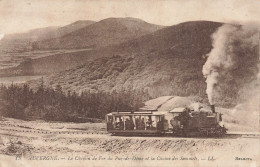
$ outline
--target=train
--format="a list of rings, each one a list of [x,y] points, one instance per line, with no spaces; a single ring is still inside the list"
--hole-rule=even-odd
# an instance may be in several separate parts
[[[107,114],[106,117],[107,131],[114,135],[129,135],[133,136],[138,135],[158,135],[162,136],[165,135],[189,137],[201,137],[205,136],[210,137],[219,137],[224,135],[228,132],[224,125],[221,126],[220,124],[222,120],[222,114],[215,111],[215,106],[211,105],[211,111],[195,111],[187,107],[183,108],[174,108],[173,110],[165,112],[164,111],[152,110],[125,111],[118,111]]]

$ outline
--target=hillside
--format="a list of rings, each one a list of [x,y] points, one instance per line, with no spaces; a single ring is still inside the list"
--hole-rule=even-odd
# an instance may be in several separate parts
[[[139,37],[156,31],[164,27],[162,26],[150,24],[144,21],[139,19],[129,18],[107,18],[109,19],[102,20],[96,23],[60,37],[52,39],[36,42],[34,44],[37,48],[42,49],[65,49],[88,48],[94,48],[108,46],[121,43],[129,40],[134,39]]]
[[[143,55],[144,62],[149,62],[149,57],[154,57],[158,60],[158,56],[162,56],[164,55],[170,59],[176,55],[176,57],[180,57],[183,51],[185,55],[193,53],[193,49],[202,53],[198,54],[205,54],[210,51],[211,45],[210,34],[214,32],[217,27],[221,25],[220,23],[206,22],[188,22],[182,24],[176,25],[159,30],[151,34],[146,35],[139,38],[116,45],[99,49],[78,52],[63,54],[59,54],[45,57],[37,59],[29,60],[22,63],[18,67],[0,70],[0,76],[30,75],[46,74],[51,73],[67,70],[80,65],[83,65],[89,61],[99,58],[106,57],[130,57],[134,57],[138,58],[138,55]],[[113,62],[113,58],[109,59]],[[201,55],[196,56],[201,58]],[[108,64],[108,67],[103,68],[110,68]]]
[[[70,33],[76,31],[85,27],[90,26],[90,25],[95,23],[95,21],[87,20],[81,20],[77,21],[68,25],[61,27],[56,31],[52,33],[48,34],[48,37],[42,38],[40,40],[36,40],[39,41],[49,39],[61,37]]]
[[[211,35],[222,23],[203,21],[188,22],[161,29],[154,33],[146,35],[134,40],[110,47],[92,51],[88,51],[84,53],[86,57],[93,56],[97,59],[85,62],[87,63],[76,68],[61,72],[43,79],[46,86],[56,87],[59,83],[65,91],[72,90],[79,92],[85,91],[96,92],[99,90],[108,92],[113,90],[128,89],[143,90],[148,91],[151,97],[156,97],[164,95],[177,95],[181,96],[198,95],[205,98],[205,91],[206,87],[205,80],[202,75],[202,67],[206,60],[202,57],[211,50]],[[34,87],[39,85],[40,81],[33,81],[29,84]]]
[[[64,53],[52,55],[35,59],[29,59],[24,61],[17,66],[15,67],[3,69],[0,70],[0,77],[18,76],[31,75],[44,75],[70,69],[75,67],[79,65],[85,64],[88,60],[92,60],[93,56],[86,56],[86,51],[74,51],[74,53],[73,50],[69,53]]]
[[[25,51],[37,49],[32,42],[39,41],[53,38],[57,38],[60,37],[77,30],[95,23],[94,21],[84,20],[80,20],[68,25],[61,27],[49,27],[34,29],[24,33],[8,34],[0,41],[0,51],[8,51],[6,52],[15,51]]]
[[[59,28],[57,27],[47,27],[45,28],[35,29],[28,32],[23,33],[9,34],[5,35],[3,39],[0,40],[0,50],[1,56],[5,54],[5,53],[16,52],[24,52],[32,50],[32,42],[47,36],[49,35],[47,34],[51,34],[54,32]]]
[[[39,28],[31,30],[27,32],[21,33],[7,34],[3,39],[3,41],[8,40],[6,41],[13,40],[33,40],[31,41],[39,40],[46,37],[49,33],[52,33],[58,30],[60,28],[58,27],[47,27],[43,28]]]
[[[6,71],[0,72],[5,76],[16,75],[16,72],[7,72],[13,70],[17,71],[17,68],[13,69],[10,67],[18,66],[22,62],[29,59],[33,59],[61,53],[74,52],[76,50],[64,50],[66,49],[60,50],[40,50],[32,43],[40,40],[45,40],[47,39],[60,37],[94,23],[94,21],[81,20],[68,25],[61,27],[49,27],[36,29],[29,31],[25,33],[10,34],[5,36],[0,42],[0,69],[6,68],[10,68]]]
[[[55,38],[63,36],[74,31],[90,25],[94,23],[95,23],[95,21],[85,20],[81,20],[77,21],[68,25],[59,27],[49,27],[34,29],[24,33],[7,34],[3,39],[3,41],[7,40],[30,40],[31,42],[36,41],[38,41],[46,39]]]
[[[81,44],[86,45],[84,44],[95,43],[95,47],[101,47],[108,45],[116,44],[139,37],[140,36],[153,32],[164,27],[150,24],[138,19],[128,18],[110,18],[101,21],[95,24],[93,21],[79,21],[63,27],[58,28],[53,32],[47,31],[42,37],[38,32],[44,32],[45,28],[31,31],[27,33],[14,35],[15,38],[8,40],[8,37],[0,41],[0,63],[5,69],[0,71],[0,76],[9,76],[28,75],[45,74],[65,70],[75,66],[84,64],[86,61],[79,61],[82,57],[82,52],[75,54],[65,54],[69,52],[75,52],[78,50],[89,50],[93,48],[77,49],[81,48]],[[65,48],[66,44],[60,43],[62,41],[73,47]],[[70,63],[74,58],[77,59],[75,63]],[[95,55],[92,57],[96,57],[96,54],[89,53],[91,55]],[[39,36],[35,35],[35,39],[33,34],[37,34],[37,31]],[[42,42],[34,41],[36,40],[43,40]],[[48,57],[44,59],[39,57]],[[39,58],[36,60],[29,60],[32,59]],[[50,41],[55,41],[55,44]],[[46,45],[41,45],[46,42]],[[58,45],[63,47],[56,47]],[[52,48],[45,48],[50,46]],[[79,55],[81,57],[74,57]],[[49,40],[45,40],[43,39],[51,39]],[[55,50],[52,50],[55,46]],[[86,57],[82,58],[86,60]],[[52,55],[50,57],[46,56]]]

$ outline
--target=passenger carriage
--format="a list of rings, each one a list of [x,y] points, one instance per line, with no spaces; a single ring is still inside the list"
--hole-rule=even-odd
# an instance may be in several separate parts
[[[109,133],[116,134],[125,134],[123,135],[132,134],[158,134],[162,133],[167,130],[168,130],[168,124],[166,120],[165,119],[164,113],[157,112],[157,110],[150,110],[148,111],[134,111],[136,112],[130,111],[123,111],[113,112],[106,115],[107,129]]]

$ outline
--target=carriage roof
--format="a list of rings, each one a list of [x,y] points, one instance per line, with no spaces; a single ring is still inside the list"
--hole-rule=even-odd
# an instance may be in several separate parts
[[[120,112],[113,112],[106,115],[108,116],[113,116],[111,115],[118,116],[134,116],[132,115],[141,116],[154,116],[152,115],[156,116],[160,116],[165,114],[165,112],[158,112],[156,109],[156,112],[150,111],[151,112],[147,111],[141,111],[129,112],[131,111],[125,112],[126,111],[122,112],[118,111]]]

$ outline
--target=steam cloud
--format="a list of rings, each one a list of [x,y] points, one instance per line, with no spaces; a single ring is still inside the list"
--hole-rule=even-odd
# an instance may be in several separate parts
[[[4,38],[5,34],[0,34],[0,40]]]
[[[238,89],[248,83],[256,79],[259,74],[259,29],[255,26],[245,26],[225,24],[218,29],[212,36],[213,44],[213,48],[209,54],[207,54],[207,60],[203,67],[202,71],[205,78],[206,78],[207,88],[206,92],[208,96],[209,102],[212,105],[216,103],[216,99],[218,98],[220,94],[221,86],[224,87],[229,84],[230,88],[233,90],[239,91]]]

